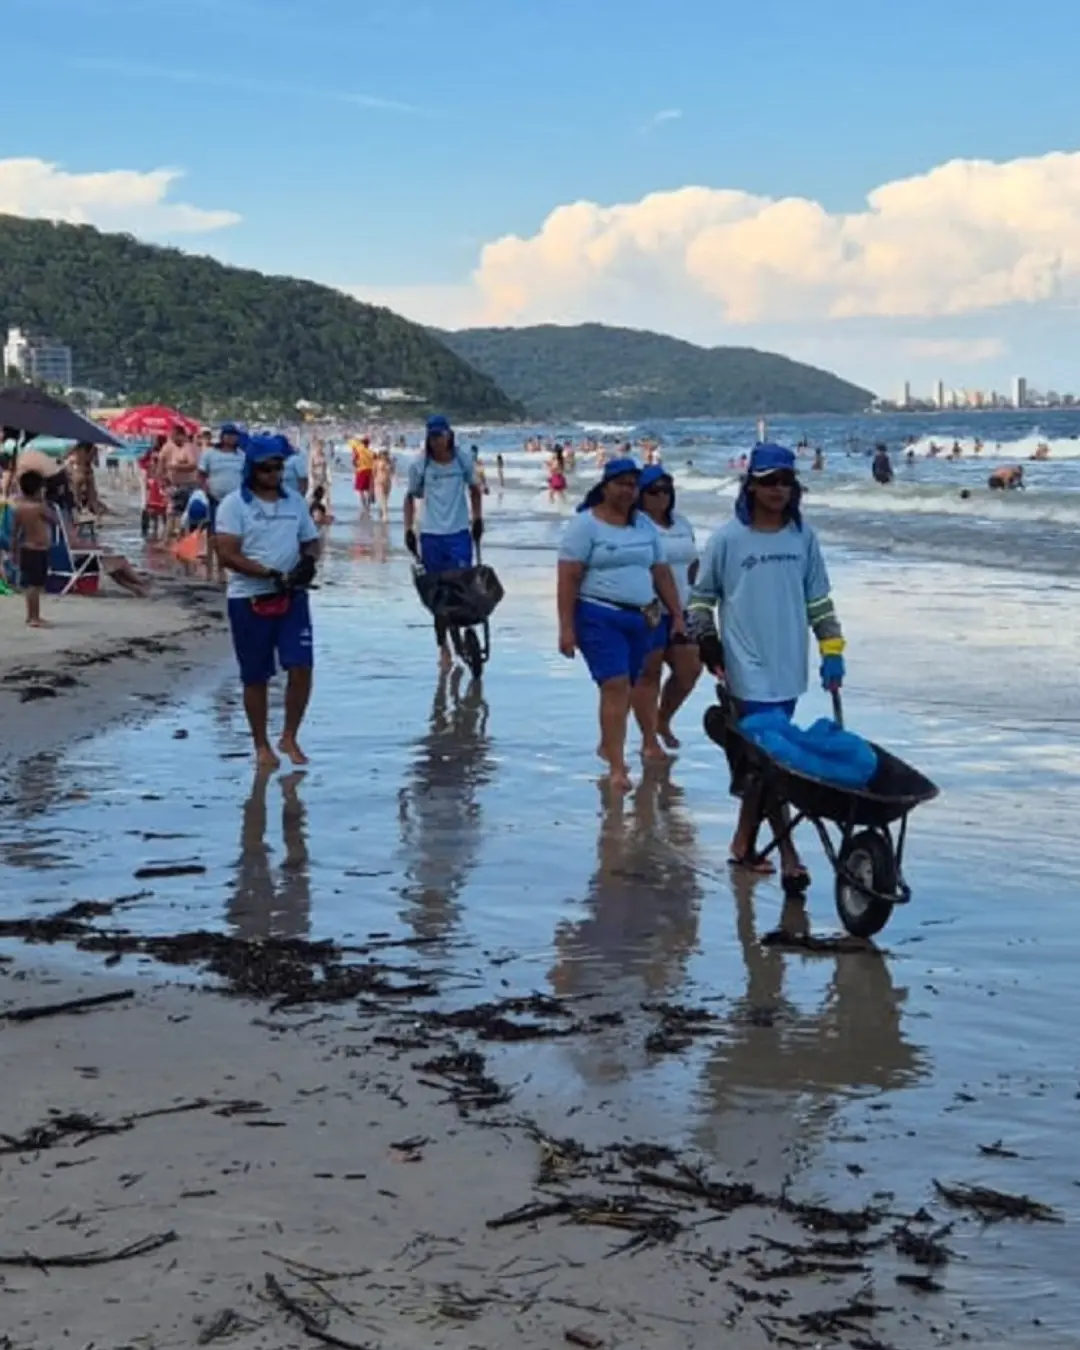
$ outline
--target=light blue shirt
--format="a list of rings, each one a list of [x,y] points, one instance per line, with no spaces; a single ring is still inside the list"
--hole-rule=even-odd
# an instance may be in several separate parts
[[[671,567],[679,594],[681,607],[684,611],[689,599],[691,587],[689,575],[692,564],[699,558],[692,524],[686,517],[674,512],[669,528],[649,519],[663,540],[664,561]]]
[[[409,465],[407,495],[423,501],[422,533],[438,535],[450,535],[469,529],[470,519],[468,488],[477,482],[475,470],[471,461],[458,450],[450,463],[442,464],[423,454]]]
[[[598,520],[590,509],[576,514],[565,528],[558,555],[560,560],[586,564],[579,592],[580,599],[643,607],[651,604],[656,597],[651,568],[665,560],[663,538],[642,511],[637,512],[632,523],[626,526],[615,526]]]
[[[248,501],[239,490],[231,493],[219,504],[216,525],[219,534],[239,537],[244,556],[273,570],[288,573],[298,564],[301,554],[301,545],[318,539],[319,535],[303,497],[294,491],[286,491],[284,496],[268,501],[253,496]],[[251,577],[228,571],[227,598],[246,598],[274,592],[273,580]]]
[[[215,446],[203,451],[199,461],[199,471],[208,477],[208,495],[220,503],[230,493],[240,488],[244,471],[245,457],[242,450],[226,451]]]
[[[829,595],[829,579],[815,531],[804,521],[801,530],[791,523],[778,532],[757,531],[734,518],[714,533],[704,549],[699,576],[693,590],[693,604],[718,604],[720,615],[720,632],[729,687],[739,701],[783,702],[800,697],[807,690],[809,655],[808,604]]]
[[[302,495],[301,484],[307,480],[309,476],[308,460],[305,454],[299,451],[286,457],[282,477],[282,485],[286,488]]]

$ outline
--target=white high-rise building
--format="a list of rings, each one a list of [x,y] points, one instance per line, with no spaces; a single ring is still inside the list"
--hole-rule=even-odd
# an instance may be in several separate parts
[[[36,383],[58,386],[67,390],[73,383],[73,371],[72,352],[70,347],[51,338],[30,335],[17,327],[11,327],[8,332],[3,352],[3,376],[13,371],[22,379]]]
[[[901,408],[907,408],[911,406],[911,386],[909,381],[904,381],[901,388],[898,403]]]
[[[1019,408],[1026,407],[1028,395],[1026,378],[1021,376],[1017,376],[1013,378],[1012,391],[1012,402],[1014,407]]]
[[[940,409],[946,407],[945,398],[945,388],[943,380],[938,379],[935,385],[933,401],[935,406]]]

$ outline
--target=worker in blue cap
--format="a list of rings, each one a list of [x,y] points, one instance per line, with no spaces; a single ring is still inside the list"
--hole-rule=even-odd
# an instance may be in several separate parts
[[[227,421],[220,427],[217,445],[211,445],[202,451],[198,467],[198,482],[206,496],[208,504],[208,533],[211,537],[215,534],[217,509],[227,495],[241,487],[244,471],[244,449],[248,439],[245,431],[235,422]],[[212,581],[216,570],[219,580],[224,580],[224,572],[217,559],[216,550],[211,546],[207,553],[207,574]]]
[[[560,653],[571,660],[579,650],[599,691],[600,755],[610,767],[609,785],[617,792],[628,792],[633,786],[624,755],[632,692],[656,639],[666,606],[673,634],[684,633],[683,609],[674,576],[667,563],[662,536],[638,508],[640,468],[634,459],[626,456],[608,461],[598,482],[587,494],[564,532],[558,553],[557,596]]]
[[[241,488],[228,494],[218,507],[215,543],[220,562],[228,572],[227,597],[228,616],[243,689],[243,700],[260,770],[277,769],[280,759],[271,747],[268,730],[269,707],[268,684],[276,673],[275,659],[287,673],[284,728],[277,747],[296,766],[308,763],[299,745],[299,732],[312,689],[313,633],[307,590],[314,578],[319,551],[319,534],[303,497],[283,484],[286,457],[277,437],[253,435],[247,443]]]
[[[801,493],[794,452],[775,443],[760,443],[752,451],[732,519],[715,532],[706,545],[687,611],[704,665],[725,682],[739,717],[771,710],[791,720],[798,700],[808,687],[809,633],[812,629],[819,647],[821,683],[826,690],[839,690],[844,678],[844,638],[830,593],[829,578],[816,533],[800,514]],[[760,792],[746,791],[730,852],[730,863],[759,875],[773,872],[772,864],[754,851],[761,818]],[[804,889],[810,880],[786,827],[786,814],[772,821],[778,837],[782,876],[788,890]],[[742,788],[740,771],[733,764],[733,791]]]
[[[421,563],[426,573],[435,574],[471,568],[473,561],[473,546],[479,544],[483,533],[483,491],[472,457],[457,448],[451,424],[445,416],[438,414],[427,419],[424,452],[410,465],[404,504],[404,539],[406,547]],[[453,662],[445,625],[436,619],[436,635],[441,669],[447,670]],[[419,533],[416,528],[416,502],[424,503]]]

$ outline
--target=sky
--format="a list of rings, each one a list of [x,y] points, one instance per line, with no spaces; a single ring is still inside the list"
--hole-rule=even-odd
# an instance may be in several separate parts
[[[757,0],[744,6],[696,0],[0,0],[5,37],[5,114],[0,120],[0,212],[92,223],[262,271],[312,278],[437,326],[599,321],[668,332],[705,344],[753,345],[828,367],[891,398],[907,379],[918,394],[942,377],[949,386],[1005,389],[1017,373],[1038,387],[1080,392],[1080,86],[1057,55],[1077,48],[1080,12],[1075,0],[915,0],[887,5],[858,0]]]

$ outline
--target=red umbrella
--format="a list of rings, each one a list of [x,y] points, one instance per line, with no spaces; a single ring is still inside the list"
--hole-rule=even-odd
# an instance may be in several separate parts
[[[177,426],[183,427],[190,435],[196,435],[200,429],[200,423],[170,408],[158,404],[129,409],[109,421],[109,429],[116,434],[125,437],[166,436]]]

